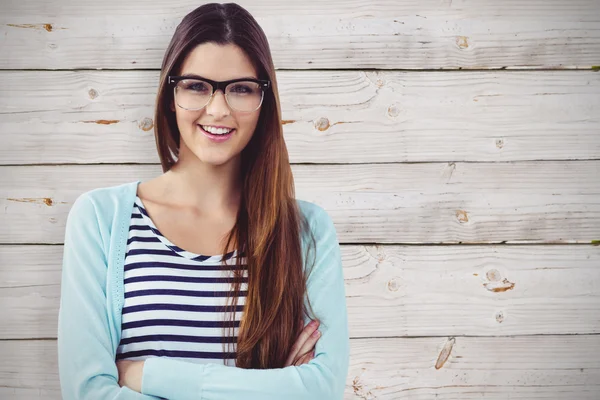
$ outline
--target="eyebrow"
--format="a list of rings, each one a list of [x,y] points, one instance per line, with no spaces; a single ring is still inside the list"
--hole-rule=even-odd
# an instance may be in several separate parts
[[[181,76],[186,78],[193,79],[209,79],[196,74],[190,73],[187,74],[182,74]],[[244,77],[230,79],[226,81],[232,80],[243,79],[255,80],[258,79],[258,78],[251,76],[242,76]]]

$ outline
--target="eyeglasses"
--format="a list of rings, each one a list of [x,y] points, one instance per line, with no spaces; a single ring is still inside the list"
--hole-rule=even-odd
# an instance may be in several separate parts
[[[258,109],[262,104],[264,97],[264,93],[271,85],[270,81],[264,80],[244,78],[225,81],[215,81],[201,77],[177,76],[168,76],[167,84],[174,84],[174,96],[176,104],[180,107],[186,110],[200,110],[206,106],[217,90],[221,89],[225,95],[226,101],[231,109],[241,112],[252,112]]]

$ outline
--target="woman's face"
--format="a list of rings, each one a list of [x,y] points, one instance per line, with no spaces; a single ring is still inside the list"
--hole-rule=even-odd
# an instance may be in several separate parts
[[[177,124],[181,135],[180,148],[180,158],[196,157],[202,162],[217,166],[238,158],[254,133],[260,113],[260,109],[250,112],[239,112],[230,108],[227,103],[223,92],[220,90],[215,92],[211,100],[204,108],[196,111],[186,110],[172,102],[171,109],[175,111]],[[223,81],[240,78],[257,78],[257,74],[250,60],[238,46],[232,44],[220,45],[213,43],[204,43],[194,48],[185,58],[179,75],[186,75],[191,74],[217,81]],[[209,138],[202,127],[208,128],[212,126],[234,129],[233,133],[224,141]]]

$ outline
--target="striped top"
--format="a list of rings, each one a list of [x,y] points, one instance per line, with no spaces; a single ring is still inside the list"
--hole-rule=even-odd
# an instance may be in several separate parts
[[[131,300],[150,296],[128,296],[125,314],[122,314],[125,297],[124,273],[129,231],[139,180],[91,190],[77,197],[66,218],[57,337],[58,365],[62,400],[79,400],[83,397],[126,400],[139,399],[242,399],[246,400],[317,399],[342,399],[347,388],[350,349],[344,278],[340,248],[335,226],[330,216],[321,206],[296,198],[299,211],[307,223],[300,233],[303,264],[311,269],[306,284],[306,297],[320,322],[321,335],[316,345],[316,356],[308,363],[299,367],[252,370],[225,365],[221,362],[188,361],[201,359],[148,356],[143,366],[140,393],[126,386],[118,385],[118,372],[115,366],[115,353],[120,344],[122,332],[122,316],[127,316],[125,324],[132,322],[131,317],[143,311],[132,312]],[[150,350],[157,344],[166,347],[180,342],[168,342],[159,337],[154,343],[140,341]],[[133,271],[153,272],[153,267],[128,269],[128,279]],[[191,296],[166,296],[166,301],[191,298]],[[178,268],[166,269],[174,275],[190,270]],[[136,292],[130,279],[127,283],[128,294]],[[174,249],[155,242],[156,250]],[[182,264],[192,262],[176,252]],[[171,310],[160,310],[160,319],[175,319],[162,316]],[[125,341],[133,328],[125,325]],[[201,333],[184,335],[193,338],[203,337]],[[135,218],[134,226],[143,223],[143,218]],[[128,253],[128,265],[132,264],[133,254]],[[206,341],[198,340],[198,346],[207,346]],[[120,350],[130,351],[126,342]],[[164,304],[160,300],[145,304]],[[202,264],[196,264],[196,270],[202,270]],[[305,315],[303,322],[308,323],[310,318]],[[164,329],[175,329],[171,324]]]
[[[221,255],[207,256],[186,251],[171,243],[156,227],[146,211],[140,198],[136,195],[130,223],[124,267],[124,305],[122,311],[121,341],[118,347],[116,359],[141,360],[153,357],[168,357],[196,363],[221,363],[234,366],[237,334],[247,292],[247,272],[245,259],[238,256],[237,250],[224,255],[227,265],[221,265]],[[225,313],[226,297],[232,286],[234,268],[244,269],[244,278],[242,282],[234,320],[234,337],[226,337],[231,325],[231,314]],[[234,266],[239,257],[240,266]]]

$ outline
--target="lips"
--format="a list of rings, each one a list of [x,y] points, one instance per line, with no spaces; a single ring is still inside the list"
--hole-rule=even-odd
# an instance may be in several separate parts
[[[235,127],[232,131],[228,132],[230,133],[220,135],[218,134],[213,134],[204,130],[200,124],[196,125],[198,126],[200,130],[204,135],[205,136],[212,141],[218,143],[224,142],[231,138],[236,131]]]
[[[219,130],[230,131],[234,129],[234,128],[223,126],[205,125],[199,124],[204,130],[210,133],[217,134],[226,134],[224,133],[220,132],[216,133],[210,131],[214,130]],[[208,128],[206,129],[203,128]]]

